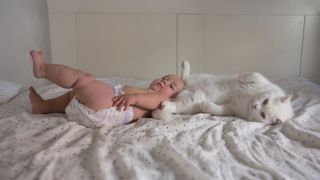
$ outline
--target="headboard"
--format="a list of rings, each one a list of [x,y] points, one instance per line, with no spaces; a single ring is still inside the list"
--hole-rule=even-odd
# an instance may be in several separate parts
[[[266,0],[262,1],[234,0],[202,0],[198,1],[188,0],[170,0],[165,1],[131,0],[122,1],[108,0],[103,1],[97,0],[88,1],[82,0],[48,0],[51,41],[53,63],[63,63],[90,72],[97,76],[108,76],[129,77],[143,79],[149,79],[169,73],[178,73],[180,69],[180,64],[184,59],[188,59],[192,67],[192,73],[207,72],[207,73],[224,74],[252,71],[258,71],[270,77],[288,77],[293,78],[302,76],[320,83],[319,66],[320,54],[318,50],[320,43],[320,19],[319,15],[320,3],[316,0],[307,0],[303,1],[295,0]]]

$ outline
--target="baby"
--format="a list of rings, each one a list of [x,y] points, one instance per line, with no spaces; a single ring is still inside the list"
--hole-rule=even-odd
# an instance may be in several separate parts
[[[72,90],[58,97],[51,99],[45,100],[37,93],[33,87],[29,88],[30,92],[29,95],[32,108],[32,113],[38,114],[43,113],[66,113],[69,120],[77,122],[87,127],[95,128],[97,127],[108,126],[110,127],[134,121],[142,117],[151,117],[151,111],[159,107],[162,102],[177,95],[184,87],[184,82],[180,77],[172,74],[152,81],[148,88],[140,88],[129,86],[124,86],[120,85],[112,86],[95,79],[92,75],[60,64],[47,64],[44,59],[41,51],[30,51],[33,63],[33,73],[36,78],[44,78],[64,88],[71,88]]]

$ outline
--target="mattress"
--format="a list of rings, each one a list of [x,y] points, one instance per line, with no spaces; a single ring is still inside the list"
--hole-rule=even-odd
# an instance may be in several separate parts
[[[75,122],[68,121],[65,114],[58,113],[50,114],[32,114],[27,92],[22,93],[9,102],[0,106],[0,180],[21,179],[25,180],[42,179],[48,180],[55,179],[75,179],[79,180],[100,179],[114,180],[123,179],[137,179],[141,180],[160,179],[167,180],[182,179],[186,180],[237,179],[319,179],[320,175],[320,87],[304,79],[275,79],[274,82],[284,89],[287,93],[292,94],[292,102],[296,116],[292,120],[273,126],[269,126],[256,122],[248,122],[242,119],[229,116],[224,117],[205,114],[185,115],[175,114],[172,119],[165,121],[149,118],[142,118],[135,122],[111,128],[90,129],[80,125]],[[101,78],[104,82],[112,84],[126,84],[144,87],[148,85],[149,81],[120,78]],[[51,98],[63,93],[67,90],[53,85],[49,85],[36,89],[45,98]]]

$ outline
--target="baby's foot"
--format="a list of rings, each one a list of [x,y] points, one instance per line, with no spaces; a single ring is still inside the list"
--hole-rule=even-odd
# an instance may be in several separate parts
[[[43,70],[44,70],[44,66],[43,65],[47,63],[44,60],[43,55],[41,51],[31,51],[30,54],[32,58],[33,64],[33,72],[35,77],[38,78],[42,78],[44,73]]]
[[[35,114],[39,114],[43,113],[44,103],[44,101],[38,93],[37,95],[37,93],[33,87],[30,87],[29,90],[29,96],[32,108],[32,113]]]

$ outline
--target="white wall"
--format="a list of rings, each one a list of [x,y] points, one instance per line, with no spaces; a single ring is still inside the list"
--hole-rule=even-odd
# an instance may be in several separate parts
[[[179,65],[185,58],[190,61],[193,71],[198,73],[207,72],[218,74],[228,74],[253,71],[262,73],[269,77],[298,77],[300,69],[301,52],[303,28],[303,17],[299,16],[281,16],[259,15],[216,15],[208,14],[206,15],[183,15],[179,16]]]
[[[191,63],[193,72],[228,73],[234,73],[246,71],[259,71],[268,76],[277,77],[294,77],[302,76],[320,83],[319,61],[320,57],[318,48],[320,44],[319,35],[320,0],[259,0],[167,0],[161,1],[139,0],[94,0],[90,1],[84,0],[48,0],[51,36],[52,42],[52,57],[54,62],[70,65],[90,72],[98,76],[127,76],[137,78],[152,78],[167,73],[179,71],[179,64],[184,59],[188,59]]]
[[[23,84],[23,91],[30,85],[40,85],[44,81],[35,81],[32,75],[32,67],[28,52],[33,49],[42,49],[45,53],[47,60],[51,63],[50,43],[47,3],[43,0],[1,0],[0,3],[0,79],[4,79]]]
[[[302,77],[305,77],[314,81],[320,84],[320,31],[320,16],[306,16],[305,23],[305,33],[304,39],[302,56],[301,73]]]

